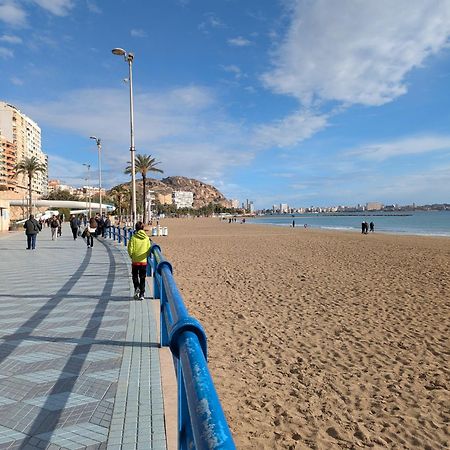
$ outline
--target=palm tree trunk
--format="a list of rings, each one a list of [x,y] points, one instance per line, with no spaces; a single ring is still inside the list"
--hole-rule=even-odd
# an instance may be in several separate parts
[[[32,177],[30,173],[28,176],[28,181],[29,199],[28,215],[29,217],[32,213]]]
[[[146,213],[146,177],[143,173],[142,175],[143,185],[143,221],[145,225],[146,223],[146,218],[147,220]]]

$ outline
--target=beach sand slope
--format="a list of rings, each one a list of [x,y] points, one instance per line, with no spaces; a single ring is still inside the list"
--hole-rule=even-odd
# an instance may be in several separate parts
[[[189,310],[204,326],[208,335],[209,365],[238,449],[420,448],[429,449],[449,448],[449,379],[450,239],[438,238],[322,231],[222,222],[217,219],[169,219],[162,224],[169,228],[169,236],[154,238],[174,268],[174,276]]]

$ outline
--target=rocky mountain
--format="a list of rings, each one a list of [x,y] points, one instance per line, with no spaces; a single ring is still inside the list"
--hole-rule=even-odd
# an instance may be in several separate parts
[[[211,203],[220,205],[226,207],[231,207],[231,202],[225,198],[223,194],[218,189],[211,185],[207,184],[195,179],[178,176],[171,177],[167,177],[161,180],[150,178],[146,180],[147,189],[153,191],[158,194],[170,194],[174,191],[186,191],[194,193],[194,208],[200,208]],[[138,178],[137,183],[138,189],[142,189],[142,181]]]

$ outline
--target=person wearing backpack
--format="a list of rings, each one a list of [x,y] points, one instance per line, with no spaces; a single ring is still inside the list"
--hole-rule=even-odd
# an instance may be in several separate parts
[[[127,246],[128,253],[132,261],[132,278],[135,291],[134,294],[134,299],[144,300],[145,296],[145,289],[147,266],[147,258],[150,252],[151,243],[150,239],[144,230],[144,223],[139,221],[135,226],[136,231],[130,239]]]

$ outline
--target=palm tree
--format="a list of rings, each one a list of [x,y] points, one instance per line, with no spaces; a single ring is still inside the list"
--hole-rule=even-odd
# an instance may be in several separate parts
[[[135,157],[135,171],[140,172],[142,176],[143,188],[143,214],[144,222],[146,219],[146,188],[147,172],[154,172],[163,173],[163,171],[155,166],[161,163],[156,161],[151,155],[145,155],[137,154]],[[129,162],[125,170],[124,174],[131,174],[131,163]]]
[[[117,186],[111,190],[110,194],[113,198],[116,205],[119,211],[119,223],[123,222],[122,221],[122,208],[126,202],[129,198],[130,196],[130,192],[128,188],[123,185],[118,185],[120,186]]]
[[[28,211],[29,216],[32,212],[32,179],[38,172],[45,173],[47,169],[45,165],[38,160],[34,155],[33,157],[29,158],[25,158],[21,161],[16,164],[14,168],[16,175],[23,174],[28,176],[28,192],[29,196]]]

